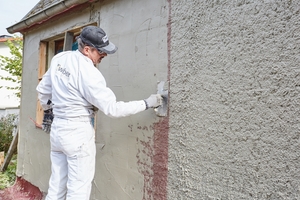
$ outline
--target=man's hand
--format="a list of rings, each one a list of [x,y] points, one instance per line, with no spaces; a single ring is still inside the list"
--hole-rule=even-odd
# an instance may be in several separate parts
[[[44,111],[44,116],[42,126],[42,130],[46,132],[46,133],[50,133],[51,127],[51,125],[53,121],[54,116],[52,110],[52,108]]]
[[[146,109],[151,108],[155,108],[161,105],[162,105],[163,101],[163,99],[161,95],[159,94],[152,94],[151,96],[144,100],[146,105]]]

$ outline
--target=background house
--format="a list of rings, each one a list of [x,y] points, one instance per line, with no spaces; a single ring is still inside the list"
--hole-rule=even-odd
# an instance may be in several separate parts
[[[20,102],[19,98],[14,95],[15,91],[9,90],[5,88],[5,86],[9,86],[11,87],[16,85],[10,81],[2,80],[0,78],[0,86],[4,86],[1,88],[0,89],[0,109],[5,110],[6,107],[14,108],[18,109],[19,104],[20,106]],[[11,55],[9,47],[6,44],[7,40],[11,40],[13,39],[12,36],[4,35],[0,35],[0,55],[9,57]],[[4,76],[8,76],[9,75],[8,72],[5,71],[0,69],[0,75]]]
[[[39,188],[42,193],[47,191],[50,172],[49,149],[49,136],[38,129],[28,120],[28,116],[36,117],[38,121],[42,115],[37,101],[35,88],[41,76],[47,69],[49,61],[56,51],[62,48],[66,50],[71,49],[73,39],[85,25],[94,24],[103,28],[119,48],[116,54],[108,56],[98,67],[119,100],[125,101],[144,98],[156,91],[157,81],[166,81],[169,92],[169,112],[167,117],[157,117],[153,111],[149,110],[134,116],[120,119],[110,119],[99,112],[96,124],[97,164],[91,199],[143,199],[147,200],[182,199],[300,199],[300,193],[300,164],[299,116],[300,68],[299,1],[203,1],[193,0],[185,1],[165,0],[111,0],[91,1],[83,0],[45,1],[40,2],[30,14],[20,22],[8,28],[10,32],[22,32],[24,36],[24,54],[18,165],[17,175]]]
[[[4,108],[0,108],[0,119],[3,115],[4,116],[11,114],[14,114],[18,115],[19,113],[19,108],[17,107],[6,107]]]

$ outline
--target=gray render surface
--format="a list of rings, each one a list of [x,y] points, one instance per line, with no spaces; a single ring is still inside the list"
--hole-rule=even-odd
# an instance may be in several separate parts
[[[299,123],[300,115],[300,66],[300,24],[299,19],[300,1],[230,1],[201,1],[195,0],[177,1],[173,0],[171,4],[171,45],[170,112],[168,199],[300,199],[300,127]]]

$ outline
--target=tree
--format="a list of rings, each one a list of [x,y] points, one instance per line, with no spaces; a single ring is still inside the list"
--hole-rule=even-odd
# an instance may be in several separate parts
[[[12,87],[8,86],[4,86],[6,88],[10,90],[16,90],[15,95],[20,98],[21,96],[21,88],[22,68],[22,60],[23,42],[22,38],[18,37],[13,37],[12,39],[8,39],[6,43],[7,46],[9,47],[11,56],[6,56],[0,55],[0,69],[8,72],[10,76],[4,76],[0,75],[0,79],[10,81],[14,83],[17,83],[17,86]],[[1,89],[3,86],[0,86]]]

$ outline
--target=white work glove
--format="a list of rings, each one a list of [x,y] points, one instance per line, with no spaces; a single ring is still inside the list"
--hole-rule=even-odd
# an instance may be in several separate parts
[[[155,108],[161,105],[162,105],[163,101],[163,99],[161,95],[159,94],[152,94],[151,96],[144,100],[146,105],[146,111],[149,108]]]

